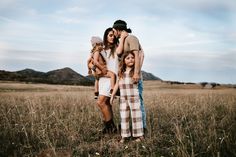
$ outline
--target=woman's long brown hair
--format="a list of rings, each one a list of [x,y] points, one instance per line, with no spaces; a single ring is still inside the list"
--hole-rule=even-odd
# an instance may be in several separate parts
[[[135,53],[134,55],[133,51],[127,51],[129,52],[125,52],[123,55],[119,65],[119,70],[118,74],[119,78],[123,78],[124,77],[124,73],[126,70],[125,58],[130,54],[134,56],[135,58]],[[130,72],[129,71],[129,75],[131,78],[134,74],[134,70],[135,64],[134,64]]]
[[[114,30],[110,27],[106,29],[104,33],[103,40],[104,45],[105,49],[104,47],[105,50],[110,49],[111,49],[111,52],[109,57],[109,59],[111,55],[114,59],[115,55],[115,50],[117,46],[118,41],[114,36],[114,40],[113,44],[110,44],[107,39],[107,37],[109,33],[110,32]]]

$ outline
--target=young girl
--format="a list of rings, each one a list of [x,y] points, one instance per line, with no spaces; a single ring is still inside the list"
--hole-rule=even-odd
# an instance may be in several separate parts
[[[99,37],[93,36],[91,39],[91,43],[93,48],[92,48],[91,52],[91,56],[89,58],[87,62],[88,66],[88,72],[89,74],[93,74],[95,77],[95,93],[94,91],[95,97],[93,98],[97,99],[99,93],[98,92],[98,83],[99,77],[101,77],[103,76],[111,78],[111,91],[112,91],[115,85],[115,77],[116,77],[114,73],[110,71],[107,71],[106,63],[105,61],[104,54],[102,54],[103,50],[103,42],[101,38]],[[90,63],[92,63],[92,67],[91,65]]]
[[[110,100],[111,104],[113,103],[114,97],[119,86],[120,90],[120,105],[121,127],[121,134],[122,138],[120,142],[124,143],[126,138],[131,136],[131,132],[129,126],[129,121],[130,115],[131,113],[132,125],[132,136],[136,138],[136,141],[141,141],[143,138],[143,130],[142,115],[140,107],[140,101],[138,89],[138,85],[133,83],[132,78],[134,74],[135,56],[133,52],[129,51],[124,54],[120,64],[118,77],[119,77],[117,81]]]

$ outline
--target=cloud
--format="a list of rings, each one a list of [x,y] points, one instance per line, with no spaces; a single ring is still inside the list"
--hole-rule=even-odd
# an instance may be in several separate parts
[[[56,14],[78,14],[83,13],[87,13],[90,11],[86,8],[84,8],[77,6],[73,6],[75,7],[64,8],[66,9],[56,11]]]
[[[82,21],[76,18],[71,18],[59,16],[52,16],[52,18],[56,20],[58,23],[71,24],[80,24],[81,22]]]
[[[158,74],[161,71],[162,76],[166,70],[165,75],[175,73],[177,75],[168,75],[174,78],[181,78],[176,73],[192,75],[196,72],[209,71],[217,73],[216,70],[235,71],[235,60],[236,24],[235,20],[236,15],[235,11],[236,9],[234,0],[217,1],[213,0],[188,1],[184,0],[170,1],[172,0],[162,1],[151,0],[145,1],[122,1],[114,5],[110,2],[94,0],[88,1],[61,1],[53,0],[19,1],[11,0],[6,2],[0,1],[0,55],[1,67],[5,65],[18,67],[27,66],[27,64],[47,72],[47,68],[55,68],[63,66],[69,66],[81,72],[86,73],[86,65],[85,61],[91,48],[90,41],[90,37],[94,35],[102,36],[106,28],[111,26],[115,20],[120,19],[127,21],[128,25],[139,39],[145,52],[145,61],[144,66],[145,70]]]
[[[51,65],[52,64],[56,65],[60,67],[72,66],[77,68],[80,67],[80,72],[82,69],[81,67],[85,67],[89,53],[90,52],[73,51],[75,52],[55,52],[38,51],[18,50],[6,50],[0,49],[1,53],[0,60],[1,64],[7,61],[9,62],[13,62],[13,64],[17,65],[20,63],[25,63],[22,65],[24,65],[28,63],[32,64],[33,63],[36,65],[40,65],[37,69],[40,69],[41,65],[41,71],[42,69],[44,71],[43,67],[47,64]],[[86,68],[82,70],[84,73]],[[20,64],[18,68],[22,67]]]
[[[0,3],[0,9],[5,9],[16,5],[17,3],[18,5],[18,1],[16,0],[1,0]]]
[[[8,43],[4,42],[5,41],[0,41],[0,50],[8,49],[9,47]],[[0,51],[0,55],[2,52],[3,51]]]

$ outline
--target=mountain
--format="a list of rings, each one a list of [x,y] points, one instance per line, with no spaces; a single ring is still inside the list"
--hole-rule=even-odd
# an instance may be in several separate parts
[[[161,79],[155,76],[151,73],[150,73],[143,71],[142,72],[143,80],[161,80]]]
[[[66,67],[66,68],[50,71],[46,73],[47,78],[49,81],[49,82],[57,84],[82,84],[86,85],[84,84],[89,84],[90,81],[91,83],[94,81],[89,80],[85,77],[79,74],[70,68]]]
[[[28,77],[40,77],[45,74],[45,73],[33,70],[34,69],[23,69],[25,70],[17,71],[18,74],[27,76]]]
[[[46,80],[46,76],[44,72],[34,71],[36,70],[30,69],[26,69],[19,71],[15,72],[18,77],[19,75],[21,79],[19,81],[34,82],[40,82],[44,83],[44,80]]]
[[[94,77],[92,76],[86,76],[86,77],[76,72],[70,68],[66,67],[66,68],[59,69],[50,71],[45,73],[45,72],[36,71],[32,69],[26,69],[18,71],[12,72],[7,71],[3,70],[0,70],[0,80],[11,81],[19,81],[26,82],[41,83],[56,84],[75,85],[93,85],[94,83]],[[146,80],[161,80],[161,79],[148,72],[142,71],[143,79]]]
[[[143,80],[146,80],[144,81],[149,80],[160,80],[161,82],[161,79],[155,76],[151,73],[146,72],[144,71],[140,71],[142,72]],[[92,76],[86,76],[86,78],[92,81],[94,81],[94,77]]]
[[[76,85],[92,85],[95,83],[94,82],[79,74],[73,70],[69,68],[62,68],[64,69],[59,69],[47,72],[47,73],[37,71],[30,69],[25,69],[20,71],[12,72],[7,71],[3,70],[0,70],[0,80],[13,81],[18,81],[29,82],[40,83],[57,84]]]

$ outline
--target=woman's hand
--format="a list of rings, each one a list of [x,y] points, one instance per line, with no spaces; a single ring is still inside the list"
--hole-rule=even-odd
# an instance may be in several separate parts
[[[112,105],[113,104],[114,96],[115,95],[111,95],[110,100],[110,104]]]
[[[107,68],[105,67],[104,66],[101,70],[104,76],[105,75],[107,74]]]

